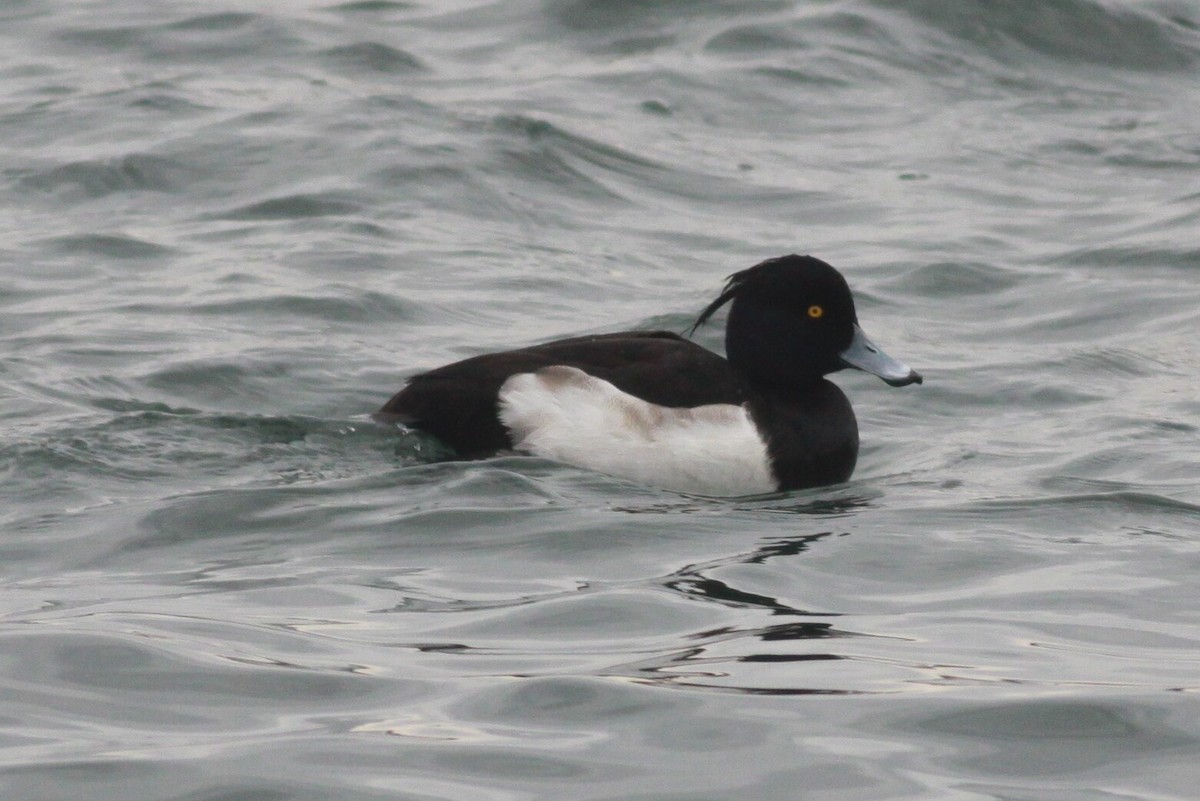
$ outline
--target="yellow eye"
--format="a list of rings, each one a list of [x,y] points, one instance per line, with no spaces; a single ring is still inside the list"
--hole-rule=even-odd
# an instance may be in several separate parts
[[[807,313],[810,318],[814,319],[818,319],[822,317],[824,313],[823,307],[819,305],[813,305],[808,308]]]

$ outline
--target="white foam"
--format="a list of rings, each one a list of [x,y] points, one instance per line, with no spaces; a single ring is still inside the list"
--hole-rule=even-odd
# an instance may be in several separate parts
[[[744,406],[716,404],[690,408],[672,408],[651,404],[622,391],[610,383],[572,367],[554,366],[509,377],[499,391],[499,414],[518,450],[652,485],[694,494],[732,496],[776,491],[777,485],[771,471],[765,443]]]

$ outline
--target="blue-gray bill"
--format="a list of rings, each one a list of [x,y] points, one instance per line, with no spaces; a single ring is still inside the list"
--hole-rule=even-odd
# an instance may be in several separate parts
[[[899,387],[911,384],[921,384],[924,380],[919,373],[884,353],[879,347],[869,340],[857,323],[854,327],[854,334],[850,344],[839,356],[846,365],[872,374],[879,377],[890,385]]]

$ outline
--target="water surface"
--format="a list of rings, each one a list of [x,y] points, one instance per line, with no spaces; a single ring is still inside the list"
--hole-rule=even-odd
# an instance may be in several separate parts
[[[1072,0],[1045,3],[589,0],[202,4],[18,0],[0,9],[0,256],[0,789],[11,799],[797,799],[1191,799],[1197,777],[1199,475],[1200,139],[1195,123],[1200,17],[1191,3]],[[375,425],[367,417],[415,371],[478,352],[584,333],[640,327],[686,328],[731,272],[784,252],[814,253],[847,273],[870,335],[927,376],[926,385],[897,391],[865,375],[838,375],[859,416],[864,448],[854,480],[837,488],[719,501],[683,496],[529,457],[447,462],[435,442]],[[719,351],[720,325],[696,334]]]

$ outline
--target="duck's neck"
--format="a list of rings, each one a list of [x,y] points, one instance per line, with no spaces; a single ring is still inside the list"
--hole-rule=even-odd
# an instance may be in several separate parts
[[[794,489],[840,483],[849,478],[855,466],[859,445],[857,422],[851,406],[841,389],[827,379],[819,378],[802,390],[794,386],[784,387],[754,386],[749,402],[750,413],[766,442],[774,473],[782,489]]]

